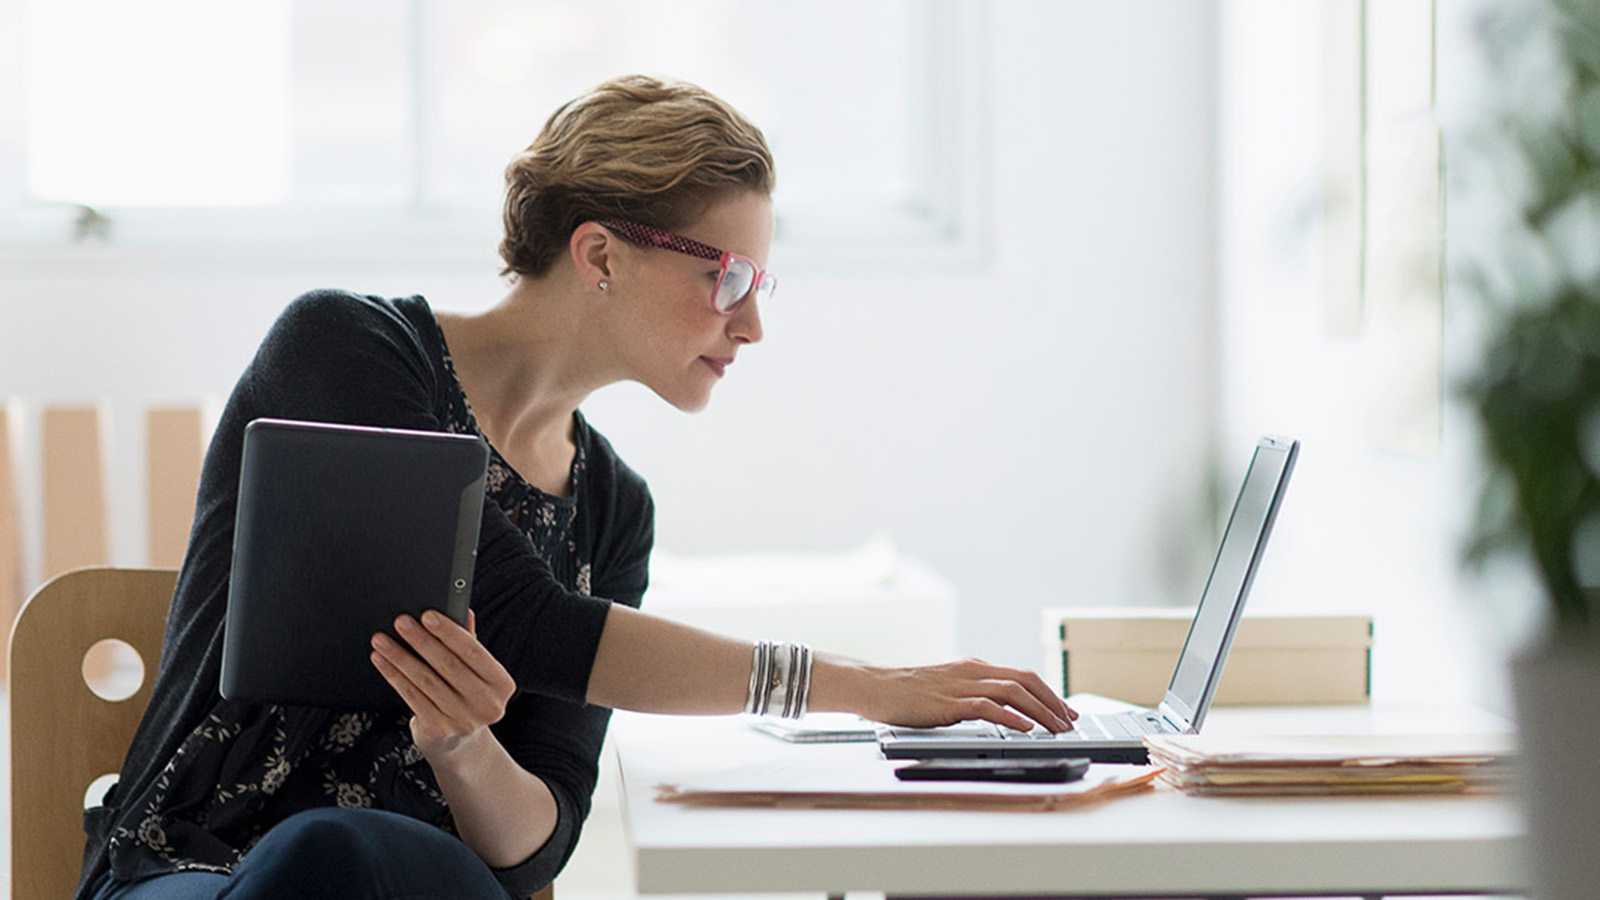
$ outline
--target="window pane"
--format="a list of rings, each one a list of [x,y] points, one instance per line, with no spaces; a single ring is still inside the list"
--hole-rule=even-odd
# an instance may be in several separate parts
[[[912,35],[909,0],[809,0],[804,4],[771,0],[679,0],[669,3],[617,0],[470,0],[433,5],[429,32],[438,36],[435,125],[429,131],[437,149],[428,168],[429,190],[443,203],[473,205],[498,202],[505,162],[529,143],[556,106],[609,77],[634,72],[690,79],[726,99],[762,126],[779,160],[779,202],[817,207],[903,202],[907,196],[913,82],[908,50]]]
[[[293,201],[309,205],[403,205],[411,199],[412,165],[413,92],[409,4],[388,0],[294,0],[292,33],[293,111]]]
[[[247,4],[192,0],[39,0],[28,7],[28,47],[24,123],[28,193],[35,198],[101,205],[136,204],[211,205],[267,204],[284,200],[289,185],[289,14],[287,0],[261,0]]]
[[[928,161],[947,142],[929,140],[928,22],[940,15],[912,0],[550,0],[385,0],[26,0],[26,89],[21,133],[27,198],[94,205],[493,208],[499,204],[504,166],[559,104],[612,76],[636,72],[685,78],[720,94],[762,126],[779,160],[779,212],[835,230],[860,224],[867,234],[890,213],[927,209]]]
[[[923,84],[912,67],[911,44],[917,22],[909,3],[872,0],[811,0],[807,3],[763,2],[756,4],[759,44],[759,65],[771,96],[769,119],[761,121],[779,159],[779,202],[792,213],[846,208],[902,206],[914,199],[911,175],[914,121]]]
[[[431,7],[427,30],[433,36],[431,124],[426,135],[432,149],[426,162],[425,183],[429,200],[449,205],[486,206],[498,204],[504,167],[513,154],[527,145],[555,107],[599,79],[604,66],[594,56],[604,45],[603,3],[500,0],[465,0]]]

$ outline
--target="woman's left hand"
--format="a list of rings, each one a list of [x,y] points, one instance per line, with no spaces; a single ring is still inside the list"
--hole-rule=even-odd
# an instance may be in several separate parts
[[[400,616],[394,627],[409,648],[380,633],[372,637],[372,662],[413,712],[410,725],[414,742],[429,760],[436,763],[487,732],[488,726],[500,721],[515,690],[515,680],[476,638],[474,614],[469,611],[466,628],[434,610],[425,612],[420,621],[410,616]]]

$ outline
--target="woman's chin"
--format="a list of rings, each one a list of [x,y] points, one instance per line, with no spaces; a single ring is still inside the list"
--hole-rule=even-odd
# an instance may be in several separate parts
[[[711,399],[709,392],[697,397],[672,404],[678,409],[686,413],[699,413],[708,407]]]
[[[699,413],[710,404],[711,394],[709,386],[702,389],[679,390],[670,392],[654,389],[655,394],[675,408],[686,413]]]

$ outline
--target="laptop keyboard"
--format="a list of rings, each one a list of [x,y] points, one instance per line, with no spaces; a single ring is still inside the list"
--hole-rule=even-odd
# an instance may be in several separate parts
[[[1074,724],[1074,730],[1057,734],[1039,726],[1030,731],[1023,731],[1002,727],[996,729],[1003,738],[1010,740],[1130,740],[1165,731],[1159,716],[1153,713],[1144,711],[1132,711],[1121,713],[1081,716]]]

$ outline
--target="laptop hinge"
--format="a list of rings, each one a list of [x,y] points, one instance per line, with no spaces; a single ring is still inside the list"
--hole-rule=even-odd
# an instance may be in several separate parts
[[[1163,701],[1156,709],[1157,714],[1173,733],[1180,734],[1192,733],[1194,729],[1188,720],[1177,714],[1167,702]]]

